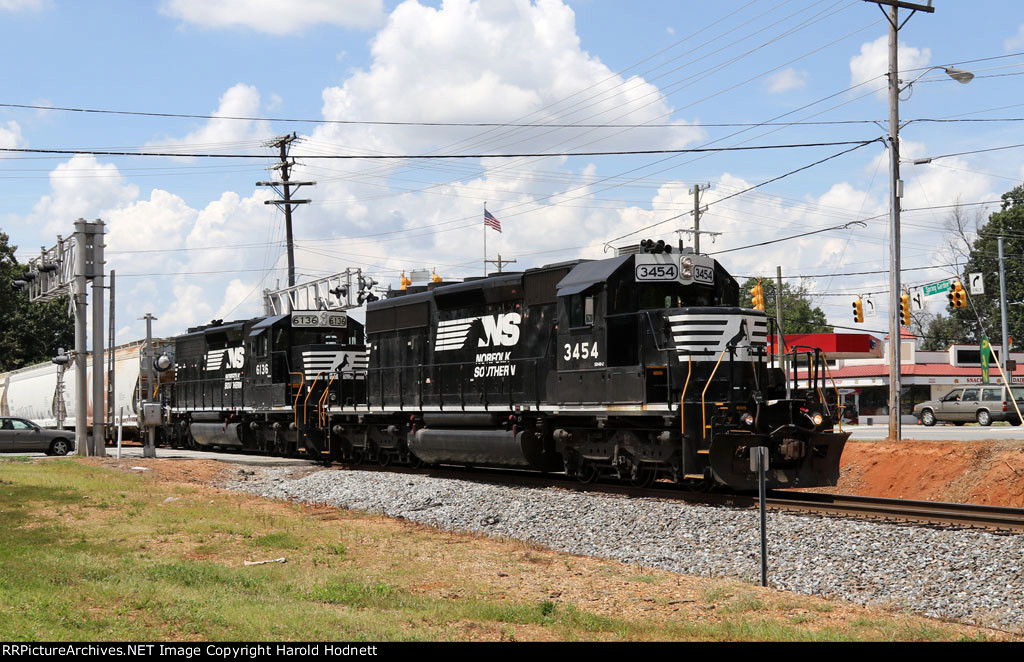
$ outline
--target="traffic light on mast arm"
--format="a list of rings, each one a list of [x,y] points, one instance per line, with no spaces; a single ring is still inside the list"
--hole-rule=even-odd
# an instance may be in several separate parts
[[[900,309],[900,318],[903,325],[909,327],[911,322],[909,294],[906,291],[901,294],[899,307]]]
[[[953,282],[950,293],[948,295],[949,305],[954,308],[965,308],[967,305],[967,295],[959,279],[958,279]]]
[[[859,298],[853,302],[853,309],[854,321],[857,323],[863,323],[864,319],[863,308],[863,303],[862,298]]]
[[[760,278],[750,291],[751,295],[752,307],[759,310],[764,311],[765,309],[765,305],[763,293],[763,289]]]

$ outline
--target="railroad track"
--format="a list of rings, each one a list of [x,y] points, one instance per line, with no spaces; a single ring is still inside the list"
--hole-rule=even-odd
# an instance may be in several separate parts
[[[891,521],[905,521],[950,526],[981,528],[994,531],[1020,533],[1024,531],[1024,509],[995,506],[921,501],[831,494],[772,491],[766,503],[775,508],[832,514],[846,515]]]
[[[1024,509],[981,505],[934,502],[809,492],[774,490],[767,493],[766,508],[775,511],[798,512],[860,518],[881,521],[981,529],[1005,533],[1024,533]],[[698,504],[745,508],[757,507],[758,495],[711,492],[689,492],[667,484],[656,484],[647,488],[636,488],[626,484],[606,483],[582,483],[556,474],[542,474],[510,470],[444,467],[413,469],[405,467],[381,467],[358,465],[354,470],[403,472],[438,477],[517,485],[527,487],[554,487],[583,492],[675,500]]]

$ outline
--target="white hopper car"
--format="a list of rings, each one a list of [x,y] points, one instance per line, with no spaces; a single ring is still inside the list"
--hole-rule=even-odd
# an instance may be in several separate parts
[[[64,413],[63,429],[74,428],[76,412],[77,371],[73,363],[68,365],[63,376],[63,398],[58,395],[58,374],[60,367],[51,361],[0,374],[0,415],[27,418],[45,428],[56,429],[62,400]],[[143,373],[144,340],[113,347],[114,357],[115,389],[114,425],[121,412],[126,437],[136,437],[138,425],[140,377]],[[90,352],[87,367],[88,400],[87,417],[91,428],[93,407],[92,388],[92,356]],[[112,428],[107,436],[116,434]],[[163,342],[155,341],[158,349]],[[104,368],[108,364],[104,356]]]

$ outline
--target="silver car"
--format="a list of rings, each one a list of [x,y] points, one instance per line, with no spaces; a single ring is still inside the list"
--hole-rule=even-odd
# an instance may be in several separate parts
[[[954,389],[939,399],[926,401],[915,406],[913,412],[924,425],[931,426],[938,422],[951,422],[958,426],[974,421],[986,427],[995,421],[1007,421],[1013,426],[1021,425],[1021,420],[1002,386],[973,386]],[[1013,396],[1021,410],[1024,411],[1024,387],[1012,387]]]
[[[0,452],[44,452],[49,455],[63,456],[74,450],[73,433],[62,430],[47,430],[33,422],[26,419],[10,417],[0,417]]]

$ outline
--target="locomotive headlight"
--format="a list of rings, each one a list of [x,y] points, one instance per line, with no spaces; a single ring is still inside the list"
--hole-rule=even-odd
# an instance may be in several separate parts
[[[692,268],[688,267],[684,267],[682,270],[682,276],[685,278],[692,278]]]
[[[748,412],[743,415],[740,420],[744,425],[748,426],[752,426],[754,422],[754,416]]]
[[[810,416],[811,420],[815,426],[820,426],[823,421],[823,416],[819,413],[815,413]]]

